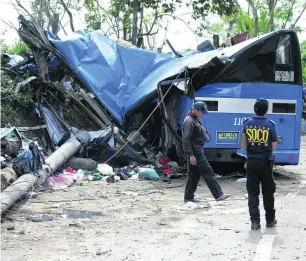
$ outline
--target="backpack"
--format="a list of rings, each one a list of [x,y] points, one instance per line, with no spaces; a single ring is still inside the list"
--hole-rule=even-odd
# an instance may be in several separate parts
[[[18,177],[24,174],[26,174],[32,172],[36,173],[42,166],[42,161],[41,157],[40,152],[37,145],[33,142],[32,141],[29,145],[29,150],[26,150],[19,153],[17,158],[13,160],[13,164],[12,166]]]
[[[19,177],[24,174],[30,173],[31,171],[30,160],[26,158],[20,157],[19,157],[15,159],[14,158],[12,166],[17,176]]]

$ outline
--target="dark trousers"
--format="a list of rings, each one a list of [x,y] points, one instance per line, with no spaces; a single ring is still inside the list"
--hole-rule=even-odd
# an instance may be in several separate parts
[[[200,177],[201,176],[203,177],[214,198],[216,199],[223,195],[222,189],[214,177],[214,173],[212,169],[203,152],[203,155],[197,156],[197,165],[195,166],[190,165],[190,172],[188,176],[187,183],[186,183],[184,199],[191,200],[189,199],[194,199],[194,194],[197,188]]]
[[[259,201],[260,185],[261,182],[264,207],[266,214],[266,221],[271,222],[275,219],[274,198],[276,187],[273,176],[273,170],[271,166],[271,162],[267,159],[262,159],[248,158],[247,165],[247,180],[248,202],[249,210],[251,221],[260,221]]]

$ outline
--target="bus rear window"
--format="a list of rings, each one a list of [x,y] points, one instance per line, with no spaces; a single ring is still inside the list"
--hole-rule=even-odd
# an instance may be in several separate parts
[[[279,39],[279,40],[276,52],[276,64],[281,65],[290,65],[291,63],[291,40],[290,35],[285,35],[287,36],[281,36]]]

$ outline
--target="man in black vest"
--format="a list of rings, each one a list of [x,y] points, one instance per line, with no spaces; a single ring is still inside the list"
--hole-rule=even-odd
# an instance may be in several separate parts
[[[266,118],[266,116],[268,109],[268,101],[264,99],[257,99],[254,106],[255,117],[245,120],[244,123],[242,134],[241,150],[247,152],[247,163],[246,167],[247,171],[247,180],[248,202],[252,230],[257,230],[261,228],[260,223],[259,198],[260,188],[260,182],[262,186],[263,201],[266,214],[266,227],[274,227],[277,222],[275,218],[274,199],[274,195],[276,187],[273,176],[273,171],[274,159],[273,152],[276,148],[277,144],[277,137],[275,125],[273,121]]]
[[[197,188],[198,183],[201,175],[203,177],[207,185],[215,199],[219,201],[227,199],[231,195],[224,194],[220,186],[214,177],[214,172],[206,158],[203,150],[204,142],[209,140],[209,137],[205,128],[201,124],[200,119],[205,114],[209,113],[207,106],[204,102],[195,102],[193,108],[187,116],[184,121],[183,132],[183,143],[184,151],[187,157],[190,164],[191,171],[189,174],[188,179],[186,185],[184,198],[185,202],[190,201],[197,202],[194,198],[194,194]]]

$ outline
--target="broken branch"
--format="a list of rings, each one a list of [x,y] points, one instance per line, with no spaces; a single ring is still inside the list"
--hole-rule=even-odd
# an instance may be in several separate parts
[[[72,31],[75,31],[73,21],[73,16],[71,12],[64,1],[65,0],[60,0],[61,3],[64,9],[67,13],[69,17],[70,21],[70,26]]]

